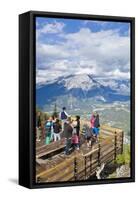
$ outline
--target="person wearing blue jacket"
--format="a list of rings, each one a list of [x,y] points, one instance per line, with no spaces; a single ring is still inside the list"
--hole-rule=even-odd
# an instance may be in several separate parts
[[[93,132],[94,137],[95,136],[97,142],[98,140],[97,141],[98,138],[100,129],[100,125],[99,114],[97,113],[95,113],[95,118]]]

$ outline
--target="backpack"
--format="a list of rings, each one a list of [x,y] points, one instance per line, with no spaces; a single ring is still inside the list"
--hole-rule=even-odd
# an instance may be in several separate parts
[[[46,130],[47,132],[51,132],[52,127],[52,123],[51,122],[47,122],[46,125]]]
[[[67,116],[63,110],[61,113],[61,118],[62,120],[67,119]]]
[[[77,135],[73,135],[72,138],[72,143],[74,144],[78,144],[79,143],[79,139]]]
[[[91,138],[92,136],[92,130],[88,127],[86,127],[86,136],[87,138]]]
[[[53,124],[54,133],[60,133],[61,129],[62,129],[60,124],[56,123]]]
[[[99,126],[100,128],[99,117],[96,117],[94,124],[94,127],[98,128]]]

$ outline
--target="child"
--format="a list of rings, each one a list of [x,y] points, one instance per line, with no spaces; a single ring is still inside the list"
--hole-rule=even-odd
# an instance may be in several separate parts
[[[90,129],[88,127],[87,129],[87,139],[86,137],[87,142],[87,146],[88,148],[92,147],[92,133]]]
[[[74,133],[72,137],[72,146],[75,151],[75,149],[79,150],[79,139],[77,135],[77,133]]]
[[[72,121],[73,132],[72,135],[72,146],[75,151],[75,149],[79,150],[79,138],[77,134],[77,127],[76,129],[77,125],[77,121],[75,120],[76,121]]]
[[[62,130],[61,123],[60,125],[59,119],[56,119],[55,123],[53,125],[54,139],[54,141],[60,140],[61,139],[60,134]]]

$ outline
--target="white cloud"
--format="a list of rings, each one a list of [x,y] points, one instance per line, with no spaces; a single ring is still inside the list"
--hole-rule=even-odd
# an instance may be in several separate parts
[[[57,76],[75,73],[91,73],[95,75],[104,76],[112,76],[120,78],[128,78],[130,69],[130,40],[129,36],[120,36],[119,31],[117,30],[106,30],[97,32],[93,32],[88,28],[81,28],[78,32],[74,33],[65,33],[63,32],[59,35],[63,39],[56,44],[49,44],[43,43],[37,40],[37,69],[42,68],[46,70],[48,69],[49,73],[53,74],[55,70],[57,75]],[[44,32],[52,31],[54,25],[45,27]],[[64,26],[58,25],[57,31],[62,31]]]
[[[97,21],[91,20],[84,20],[83,23],[84,25],[91,24],[96,24],[101,26],[104,27],[104,26],[109,24],[109,22],[107,21],[101,21],[95,20]],[[112,21],[111,23],[113,23]],[[118,21],[118,23],[119,23],[119,22]]]
[[[55,59],[58,58],[62,58],[69,57],[69,53],[68,52],[63,45],[55,45],[45,44],[41,44],[37,43],[36,52],[37,50],[37,54],[38,58],[39,56],[43,58],[43,60],[47,59],[52,57],[52,59],[55,58]]]
[[[54,22],[55,23],[51,23],[47,24],[44,26],[43,27],[41,30],[41,33],[57,33],[62,32],[62,31],[64,27],[64,23]]]
[[[41,28],[37,29],[37,33],[38,31],[40,34],[44,34],[51,33],[49,34],[53,33],[51,34],[61,33],[62,32],[65,25],[65,24],[61,22],[56,22],[56,21],[52,23],[48,23],[42,26]]]
[[[39,26],[38,20],[36,23],[37,30],[36,32],[36,36],[37,42],[41,36],[41,35],[48,34],[55,34],[62,33],[63,29],[65,25],[64,23],[55,21],[52,23],[47,23],[42,25],[44,26],[40,27]]]
[[[37,69],[36,75],[37,73],[36,80],[37,85],[38,84],[42,84],[48,81],[50,81],[54,80],[63,74],[59,73],[59,71],[54,71],[54,73],[50,73],[52,72],[48,70],[43,70],[39,69],[38,71]]]
[[[130,73],[129,72],[125,72],[125,73],[120,71],[119,69],[116,69],[111,72],[107,72],[107,76],[116,77],[124,79],[124,78],[128,78],[129,80],[130,76]]]

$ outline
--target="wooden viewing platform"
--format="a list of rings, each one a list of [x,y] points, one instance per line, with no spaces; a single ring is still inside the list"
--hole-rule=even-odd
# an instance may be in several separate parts
[[[102,125],[100,128],[100,137],[98,143],[93,143],[92,147],[88,148],[84,140],[83,136],[81,136],[81,146],[79,151],[76,150],[68,156],[64,154],[64,150],[65,144],[63,138],[61,141],[53,142],[48,145],[37,144],[36,149],[36,182],[54,182],[65,181],[84,180],[88,179],[95,174],[98,167],[104,163],[105,165],[111,162],[116,160],[116,155],[123,153],[123,132],[121,129],[110,127],[106,125]]]

